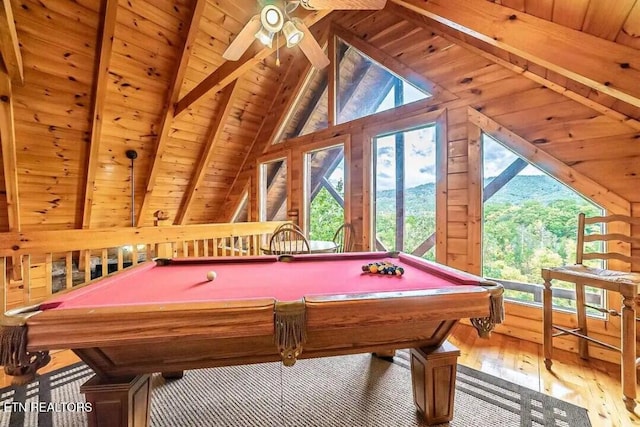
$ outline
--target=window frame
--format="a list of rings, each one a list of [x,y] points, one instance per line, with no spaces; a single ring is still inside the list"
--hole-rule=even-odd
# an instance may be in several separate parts
[[[373,148],[377,137],[434,125],[435,128],[436,156],[436,227],[435,261],[447,265],[447,166],[448,160],[447,139],[447,109],[439,109],[402,118],[379,124],[366,126],[364,130],[364,163],[363,172],[368,179],[364,179],[366,188],[364,192],[368,196],[363,198],[364,212],[369,213],[363,222],[364,229],[369,231],[369,247],[374,251],[376,247],[375,226],[375,178],[373,172],[375,170]]]
[[[310,203],[309,196],[311,182],[310,182],[308,158],[312,153],[325,150],[339,147],[343,147],[343,152],[344,170],[343,174],[344,196],[344,201],[349,200],[348,190],[351,186],[348,182],[350,159],[350,148],[351,140],[350,135],[344,135],[324,140],[304,146],[300,154],[300,160],[302,167],[302,182],[303,188],[301,192],[301,197],[302,217],[301,226],[306,234],[309,235],[310,229]],[[349,214],[346,201],[343,210],[343,222],[348,222]]]

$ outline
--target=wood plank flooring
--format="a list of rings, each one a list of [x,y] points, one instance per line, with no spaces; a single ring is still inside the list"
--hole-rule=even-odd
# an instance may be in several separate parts
[[[623,427],[640,426],[640,405],[633,414],[626,411],[621,396],[620,369],[617,365],[596,360],[586,361],[582,360],[575,354],[559,350],[554,351],[553,373],[546,370],[541,345],[494,333],[490,340],[479,339],[473,327],[465,325],[458,325],[449,341],[461,349],[460,364],[470,367],[575,404],[587,408],[593,427]],[[69,350],[53,353],[51,363],[39,372],[43,373],[57,369],[80,360]],[[0,377],[0,388],[10,384],[10,379],[1,372]]]
[[[620,367],[614,364],[597,360],[582,361],[577,354],[555,349],[552,372],[547,371],[544,365],[542,345],[495,333],[487,340],[479,338],[472,326],[458,325],[449,341],[461,349],[461,354],[458,363],[481,371],[577,405],[587,408],[593,427],[621,427],[640,426],[640,403],[633,414],[627,411],[622,400],[620,377]]]

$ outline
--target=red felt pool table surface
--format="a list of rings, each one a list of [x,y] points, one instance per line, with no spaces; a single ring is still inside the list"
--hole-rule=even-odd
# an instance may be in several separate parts
[[[136,408],[142,408],[141,425],[147,426],[150,389],[149,373],[164,372],[174,376],[187,369],[281,360],[284,365],[292,365],[299,359],[402,348],[420,349],[412,352],[412,374],[417,406],[429,424],[451,420],[457,351],[448,348],[444,342],[459,319],[470,318],[480,333],[486,335],[502,318],[502,286],[472,275],[405,254],[376,252],[362,253],[169,260],[152,261],[57,295],[41,304],[9,311],[2,317],[2,343],[9,343],[9,351],[2,351],[3,364],[10,374],[31,380],[37,369],[49,362],[48,350],[70,348],[96,372],[96,377],[83,386],[88,400],[105,409],[106,413],[92,413],[88,423],[93,426],[131,425],[124,421],[113,422],[113,402],[128,402],[135,393],[136,404],[118,407],[123,420],[138,416]],[[405,268],[401,277],[364,273],[361,266],[382,260]],[[430,383],[432,369],[437,371],[438,385],[445,379],[448,387],[436,387]],[[428,408],[442,408],[445,414],[433,416]],[[206,280],[209,270],[218,273],[214,281]]]
[[[386,253],[375,252],[370,253],[309,255],[296,255],[291,262],[279,262],[277,256],[268,256],[245,258],[219,258],[175,259],[164,265],[149,262],[116,275],[105,278],[99,282],[52,299],[41,305],[39,309],[104,307],[148,304],[179,303],[270,298],[280,301],[298,300],[304,297],[328,295],[341,295],[438,289],[455,286],[478,285],[478,278],[446,267],[404,254],[393,257]],[[405,268],[402,277],[367,273],[362,272],[362,266],[374,262],[386,262]],[[215,271],[217,276],[213,281],[206,280],[209,271]]]

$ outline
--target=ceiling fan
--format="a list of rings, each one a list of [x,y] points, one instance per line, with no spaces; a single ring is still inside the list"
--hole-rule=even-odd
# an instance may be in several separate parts
[[[291,15],[300,6],[309,10],[323,10],[327,9],[344,10],[378,10],[384,8],[386,0],[284,0],[280,2],[271,1],[262,6],[260,13],[250,18],[249,22],[245,25],[228,47],[223,54],[223,58],[232,61],[237,61],[256,39],[267,47],[272,47],[273,38],[281,32],[286,42],[287,48],[298,46],[316,69],[324,68],[329,64],[329,60],[303,21]]]

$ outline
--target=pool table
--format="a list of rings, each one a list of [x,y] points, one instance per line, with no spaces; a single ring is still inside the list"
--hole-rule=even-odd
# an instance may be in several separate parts
[[[460,318],[469,318],[482,335],[487,335],[502,318],[502,287],[494,282],[403,253],[372,252],[361,253],[174,259],[157,259],[58,294],[36,306],[8,311],[2,318],[2,363],[8,373],[27,382],[49,360],[48,351],[54,349],[71,349],[94,370],[97,375],[81,388],[95,409],[88,414],[90,425],[147,425],[149,417],[150,384],[149,373],[160,372],[177,378],[187,369],[282,360],[283,365],[292,365],[299,359],[412,347],[412,371],[415,402],[429,424],[451,420],[457,350],[445,341]],[[377,262],[389,262],[404,269],[403,275],[381,275],[363,271],[363,266]],[[206,278],[210,271],[217,273],[214,281]]]

